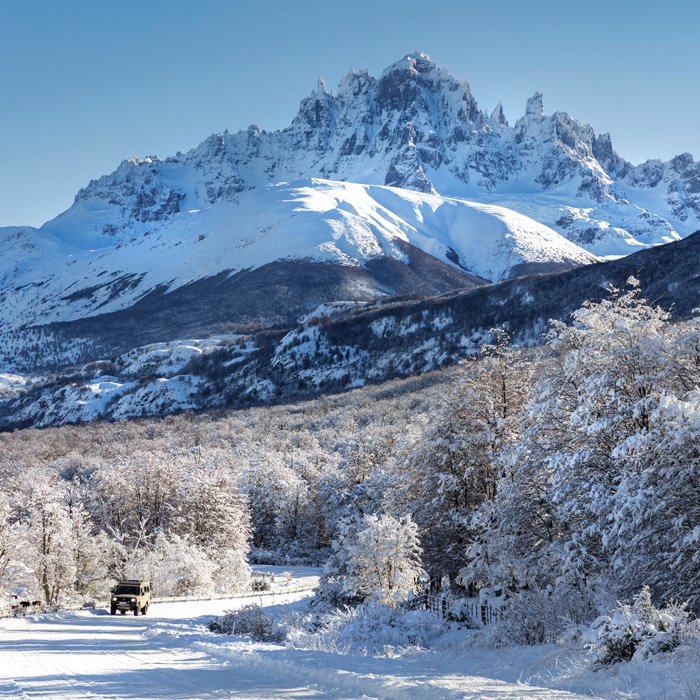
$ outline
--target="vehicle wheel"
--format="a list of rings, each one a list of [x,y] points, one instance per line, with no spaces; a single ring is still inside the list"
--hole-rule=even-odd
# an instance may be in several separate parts
[[[126,610],[120,610],[120,614],[123,615],[127,614],[126,613]]]
[[[116,609],[115,607],[111,607],[110,610],[110,614],[112,615],[116,615]]]
[[[141,612],[142,615],[146,615],[148,610],[148,602],[143,608]]]
[[[138,616],[139,612],[139,610],[138,606],[134,608],[134,616]]]

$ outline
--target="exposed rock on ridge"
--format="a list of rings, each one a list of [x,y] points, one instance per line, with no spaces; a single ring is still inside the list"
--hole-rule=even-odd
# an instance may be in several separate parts
[[[412,53],[387,68],[378,79],[365,70],[348,72],[333,95],[322,80],[302,104],[290,127],[270,133],[253,126],[243,132],[212,135],[190,153],[161,161],[154,158],[126,161],[115,173],[90,183],[78,196],[75,206],[92,198],[116,208],[119,221],[156,221],[175,212],[186,196],[188,209],[234,199],[240,191],[263,184],[311,177],[394,186],[500,204],[532,216],[522,196],[537,199],[538,219],[598,255],[621,255],[646,246],[677,240],[700,226],[700,165],[687,153],[666,162],[650,161],[635,167],[615,153],[609,134],[596,135],[593,128],[560,111],[545,116],[541,92],[527,101],[525,114],[510,128],[500,104],[489,117],[480,109],[467,81],[456,78],[421,53]],[[171,182],[192,169],[195,186],[186,193]]]

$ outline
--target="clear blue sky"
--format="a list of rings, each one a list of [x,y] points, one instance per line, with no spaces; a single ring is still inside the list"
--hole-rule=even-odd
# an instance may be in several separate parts
[[[545,113],[561,109],[592,125],[598,133],[609,131],[619,154],[635,163],[654,157],[666,159],[687,150],[700,159],[700,75],[697,52],[700,8],[689,0],[653,2],[623,0],[539,1],[404,0],[306,1],[149,0],[110,2],[99,0],[0,0],[0,225],[39,225],[69,207],[77,190],[91,179],[114,170],[124,158],[154,154],[163,157],[192,148],[213,132],[238,130],[254,123],[265,129],[284,128],[292,120],[300,102],[323,76],[331,90],[350,67],[369,69],[375,75],[407,53],[421,49],[458,77],[467,78],[481,107],[491,110],[500,99],[511,124],[523,114],[526,99],[536,90],[543,92]]]

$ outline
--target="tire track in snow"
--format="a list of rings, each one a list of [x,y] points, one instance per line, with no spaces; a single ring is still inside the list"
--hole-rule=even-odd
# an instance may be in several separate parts
[[[0,652],[0,700],[118,700],[223,700],[234,697],[243,700],[303,700],[581,700],[584,696],[469,675],[456,659],[433,654],[394,658],[350,656],[260,644],[206,632],[202,624],[211,613],[211,607],[186,605],[163,608],[162,618],[114,618],[101,612],[57,614],[30,623],[3,622]]]
[[[7,698],[11,698],[14,700],[31,700],[24,692],[20,685],[15,681],[11,679],[7,680],[0,680],[0,699]]]
[[[338,699],[345,698],[369,700],[582,700],[584,696],[565,691],[548,689],[454,672],[453,664],[446,663],[444,671],[440,668],[439,657],[427,653],[424,658],[409,658],[355,657],[326,652],[308,651],[275,647],[255,650],[247,653],[241,649],[223,647],[205,642],[199,642],[191,645],[213,657],[228,660],[238,673],[243,672],[272,681],[279,680],[281,691],[283,686],[291,687],[296,682],[322,697]]]

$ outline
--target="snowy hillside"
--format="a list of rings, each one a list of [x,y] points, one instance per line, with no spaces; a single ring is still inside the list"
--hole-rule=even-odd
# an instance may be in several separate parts
[[[277,261],[326,263],[349,268],[369,267],[373,261],[390,258],[411,266],[408,245],[437,259],[445,270],[453,269],[459,284],[449,281],[444,289],[470,284],[463,272],[489,281],[529,272],[563,269],[595,261],[594,257],[542,224],[505,208],[399,189],[322,180],[310,180],[291,184],[267,185],[240,193],[234,201],[223,200],[205,208],[183,211],[160,222],[130,222],[115,235],[82,226],[75,220],[88,204],[76,207],[41,229],[16,229],[2,240],[0,301],[5,312],[3,323],[6,329],[70,320],[125,309],[155,290],[171,290],[223,273],[229,278]],[[369,280],[358,283],[348,298],[368,298],[409,291],[385,281]],[[105,212],[93,210],[93,221],[101,221]]]
[[[698,269],[700,262],[700,233],[675,243],[642,251],[621,259],[577,268],[565,272],[522,277],[433,297],[376,300],[372,302],[326,302],[283,329],[148,344],[117,354],[110,335],[91,344],[74,338],[70,343],[60,335],[39,334],[32,330],[0,335],[0,362],[12,372],[6,379],[0,399],[0,429],[165,415],[191,409],[200,411],[229,406],[248,406],[266,402],[292,401],[420,373],[455,364],[466,356],[474,355],[491,336],[491,329],[506,324],[519,344],[539,344],[551,318],[564,319],[587,300],[604,294],[608,285],[624,286],[630,275],[638,275],[646,293],[681,318],[688,318],[700,304]],[[56,365],[82,357],[103,359],[76,366],[61,377],[36,378],[30,383],[25,375],[39,368],[51,376]],[[139,336],[133,332],[130,348]]]

